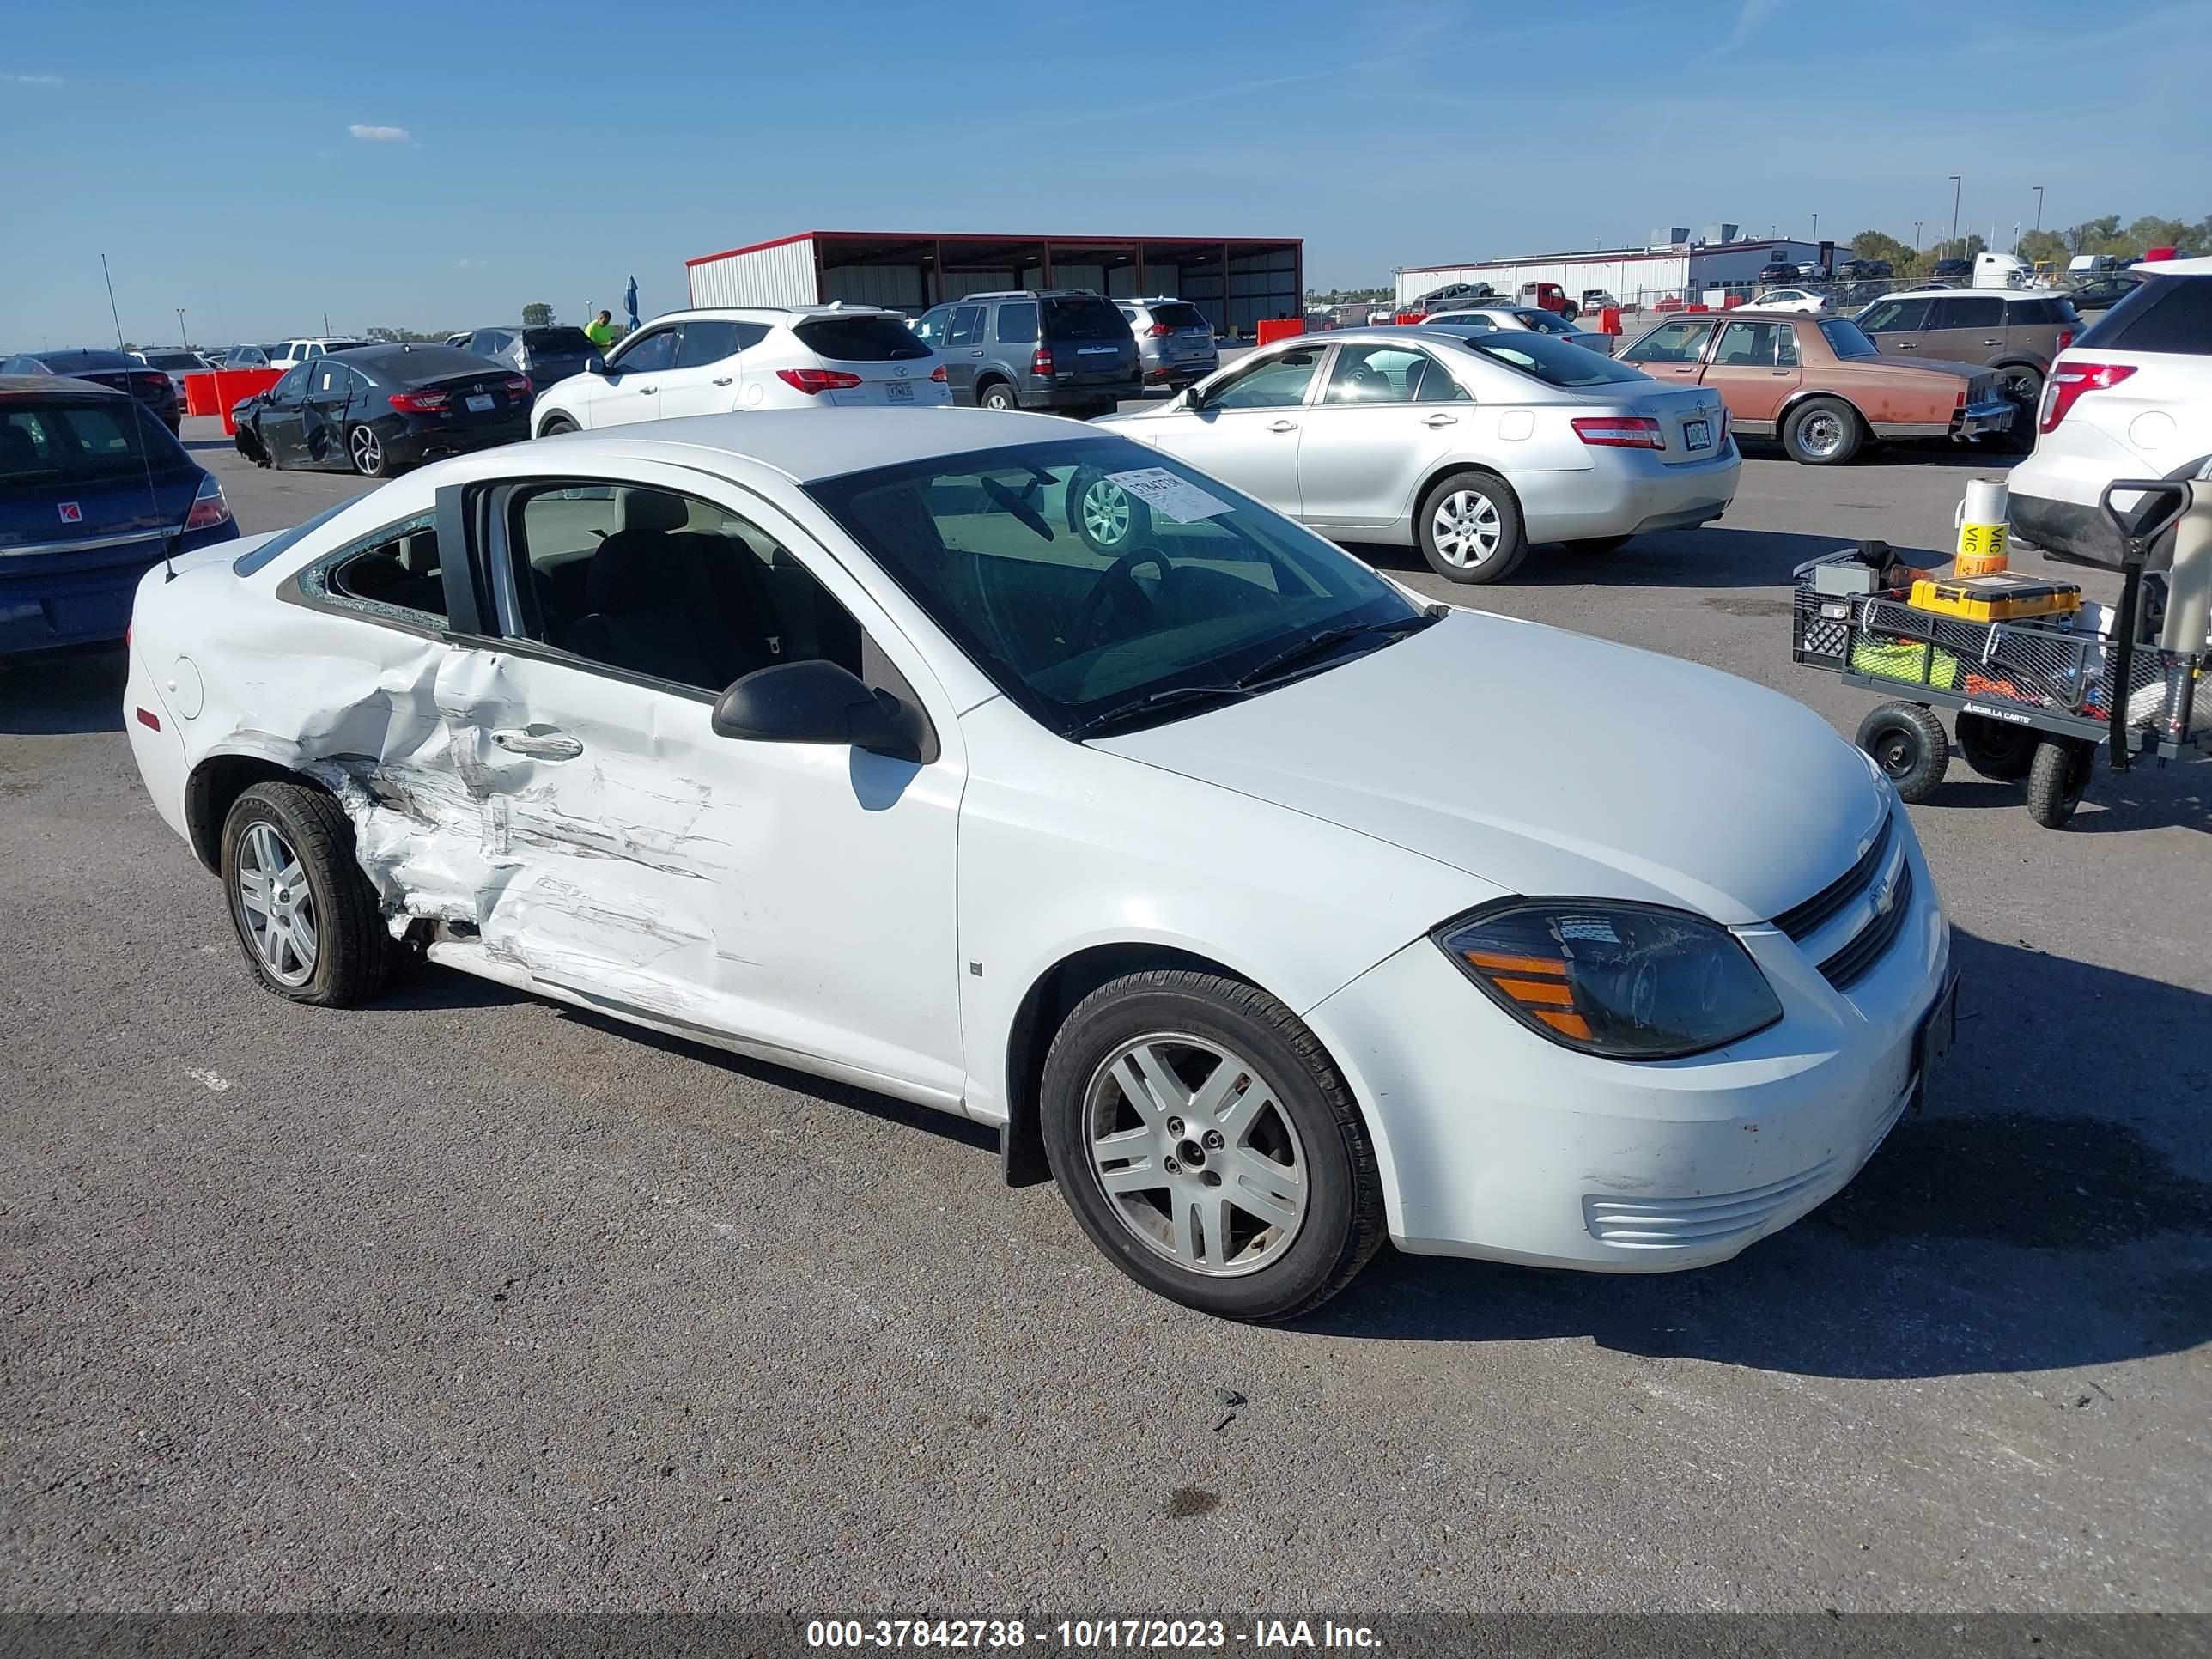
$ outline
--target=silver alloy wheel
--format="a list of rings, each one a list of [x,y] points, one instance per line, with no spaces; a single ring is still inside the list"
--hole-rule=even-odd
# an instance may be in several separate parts
[[[1133,1237],[1156,1255],[1189,1272],[1216,1278],[1246,1276],[1272,1264],[1291,1248],[1300,1231],[1310,1205],[1309,1164],[1291,1117],[1256,1066],[1224,1048],[1186,1033],[1155,1033],[1123,1043],[1098,1066],[1085,1090],[1083,1123],[1091,1174],[1113,1211]]]
[[[1084,528],[1095,547],[1117,546],[1130,533],[1131,506],[1127,493],[1109,480],[1103,477],[1094,480],[1085,491],[1079,506]]]
[[[304,983],[313,975],[319,953],[313,895],[296,853],[272,824],[261,820],[250,824],[239,847],[236,900],[253,948],[264,968],[280,983],[295,987]]]
[[[1829,410],[1819,410],[1810,416],[1800,428],[1799,443],[1808,454],[1824,459],[1833,455],[1839,451],[1845,441],[1847,431],[1843,417]]]
[[[356,471],[365,475],[372,476],[380,470],[382,462],[380,441],[373,428],[366,426],[355,426],[349,435],[349,447],[351,458]]]
[[[1486,494],[1462,489],[1440,498],[1432,513],[1431,535],[1440,559],[1457,568],[1480,568],[1498,551],[1504,527],[1496,505]]]
[[[1011,410],[1016,406],[1012,390],[1002,385],[994,385],[988,390],[982,400],[984,406],[1001,410]]]

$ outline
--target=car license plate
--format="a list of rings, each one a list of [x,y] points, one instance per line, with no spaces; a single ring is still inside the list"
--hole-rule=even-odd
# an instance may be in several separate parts
[[[471,394],[465,400],[465,407],[471,412],[488,412],[494,407],[494,398],[489,393]]]
[[[1915,1060],[1917,1075],[1915,1104],[1925,1106],[1935,1070],[1948,1057],[1954,1043],[1956,1032],[1958,981],[1955,975],[1947,984],[1936,1003],[1922,1023],[1915,1044]]]
[[[1711,446],[1711,428],[1709,421],[1700,419],[1686,422],[1683,430],[1686,447],[1692,451],[1708,448]]]
[[[890,380],[884,383],[887,401],[912,403],[915,399],[915,387],[909,380]]]

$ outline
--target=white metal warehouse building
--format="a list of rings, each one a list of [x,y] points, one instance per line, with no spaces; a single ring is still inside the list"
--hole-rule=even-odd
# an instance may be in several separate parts
[[[1834,244],[1792,239],[1740,240],[1735,225],[1718,225],[1696,239],[1683,227],[1662,228],[1644,248],[1598,250],[1400,269],[1394,295],[1401,307],[1448,284],[1488,283],[1503,298],[1512,300],[1526,283],[1556,283],[1577,302],[1594,289],[1630,304],[1648,306],[1666,296],[1693,300],[1705,290],[1741,290],[1756,284],[1759,270],[1772,260],[1824,268],[1832,262]]]
[[[836,301],[888,307],[913,314],[974,292],[1054,287],[1092,289],[1111,297],[1174,296],[1196,304],[1218,331],[1249,335],[1260,319],[1302,314],[1303,241],[1296,239],[1004,235],[1000,234],[811,231],[686,260],[691,305],[810,305]]]

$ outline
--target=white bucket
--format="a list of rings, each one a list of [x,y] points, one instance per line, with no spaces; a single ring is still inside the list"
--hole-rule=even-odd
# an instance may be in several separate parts
[[[1958,532],[1954,574],[1962,578],[1994,574],[2006,569],[2008,535],[2006,522],[2008,498],[2007,486],[2002,481],[1970,479],[1966,495],[1954,515],[1954,527]]]

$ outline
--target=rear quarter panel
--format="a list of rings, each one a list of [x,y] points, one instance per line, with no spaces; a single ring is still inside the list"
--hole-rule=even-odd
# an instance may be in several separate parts
[[[1966,382],[1951,373],[1895,363],[1838,361],[1824,367],[1805,366],[1802,384],[1807,390],[1831,391],[1850,401],[1877,431],[1887,426],[1947,425],[1958,406],[1958,396]]]

